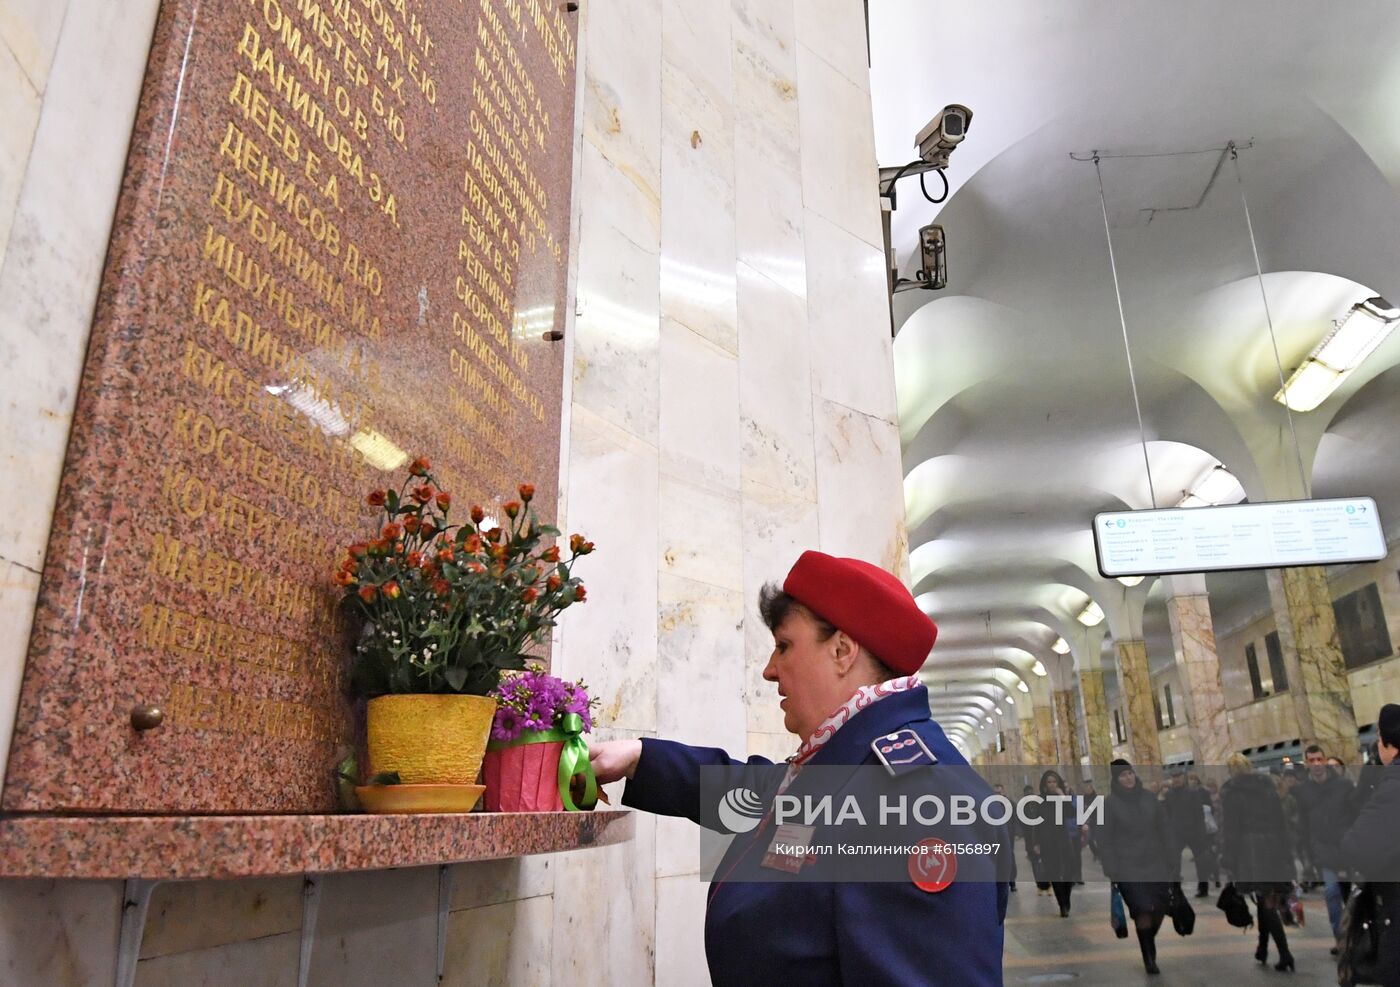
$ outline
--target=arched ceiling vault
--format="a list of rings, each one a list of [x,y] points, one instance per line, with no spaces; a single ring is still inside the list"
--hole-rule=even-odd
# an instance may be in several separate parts
[[[1026,681],[1058,635],[1077,642],[1075,615],[1090,597],[1110,613],[1102,653],[1112,656],[1114,636],[1143,635],[1161,655],[1164,612],[1161,585],[1144,585],[1134,595],[1098,575],[1088,523],[1098,511],[1174,504],[1218,462],[1232,471],[1250,500],[1370,494],[1391,532],[1400,526],[1400,333],[1393,334],[1324,404],[1292,419],[1272,398],[1279,384],[1274,348],[1287,374],[1354,302],[1377,293],[1400,303],[1400,134],[1392,120],[1400,82],[1400,5],[1364,2],[1330,10],[1323,20],[1302,0],[1174,0],[1169,4],[1106,6],[1094,0],[1067,0],[1034,19],[1008,0],[938,6],[935,34],[907,29],[931,17],[922,0],[887,0],[871,7],[872,93],[880,164],[900,164],[912,157],[912,136],[946,102],[963,102],[975,111],[968,137],[952,156],[949,200],[935,207],[905,186],[891,228],[897,263],[908,273],[917,227],[935,219],[948,233],[950,287],[895,296],[895,355],[911,566],[920,605],[940,623],[940,641],[924,673],[931,685],[947,683],[938,709],[975,743],[985,724],[986,690],[1012,674]],[[1213,609],[1235,620],[1269,605],[1258,573],[1209,577]],[[1139,427],[1093,165],[1069,157],[1089,149],[1102,151],[1101,172],[1142,421]],[[1248,195],[1263,281],[1256,278],[1237,169]],[[1075,652],[1060,676],[1102,658]],[[1218,150],[1232,140],[1242,145],[1237,166]]]

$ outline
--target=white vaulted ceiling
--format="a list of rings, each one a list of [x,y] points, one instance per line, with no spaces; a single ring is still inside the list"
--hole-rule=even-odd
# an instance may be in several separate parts
[[[1057,678],[1067,671],[1048,647],[1059,634],[1070,637],[1087,594],[1100,602],[1122,633],[1124,588],[1097,575],[1089,524],[1097,510],[1152,506],[1093,166],[1070,156],[1098,150],[1157,503],[1169,507],[1218,460],[1235,473],[1252,501],[1299,496],[1295,431],[1313,496],[1373,495],[1393,540],[1400,523],[1400,333],[1394,334],[1324,405],[1289,422],[1273,397],[1279,382],[1234,163],[1218,149],[1236,141],[1280,357],[1289,372],[1352,303],[1374,294],[1400,299],[1400,4],[1176,0],[1157,3],[883,0],[869,5],[877,153],[883,166],[911,160],[914,134],[946,103],[965,103],[975,115],[948,173],[953,193],[941,207],[924,202],[915,179],[901,182],[891,238],[906,277],[917,228],[937,217],[948,237],[949,288],[897,294],[895,359],[905,465],[905,489],[915,594],[940,624],[940,643],[926,671],[941,714],[967,738],[984,719],[990,697],[1041,660]],[[1212,607],[1218,622],[1268,609],[1264,579],[1256,574],[1211,576]],[[1149,604],[1144,630],[1154,665],[1171,658],[1162,607]],[[1163,589],[1146,583],[1135,592],[1159,600]]]

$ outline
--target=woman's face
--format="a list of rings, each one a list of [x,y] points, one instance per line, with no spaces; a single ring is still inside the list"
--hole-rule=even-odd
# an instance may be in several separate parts
[[[765,680],[777,683],[783,711],[785,729],[803,739],[809,737],[821,722],[849,697],[850,689],[843,685],[836,658],[840,642],[846,639],[839,632],[825,641],[819,640],[817,626],[805,609],[794,607],[774,632],[774,649],[762,673]]]
[[[1045,778],[1044,786],[1047,794],[1052,795],[1059,795],[1064,793],[1059,779],[1052,775]]]
[[[1135,773],[1132,769],[1125,769],[1118,774],[1115,779],[1115,783],[1126,790],[1130,790],[1136,787],[1137,783],[1137,777]]]

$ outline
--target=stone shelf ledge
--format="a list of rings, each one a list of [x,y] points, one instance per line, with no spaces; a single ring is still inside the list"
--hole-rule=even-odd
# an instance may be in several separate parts
[[[0,817],[0,878],[194,880],[366,870],[436,865],[566,851],[628,842],[634,837],[635,817],[629,810],[583,812],[372,815],[83,816],[11,815]]]

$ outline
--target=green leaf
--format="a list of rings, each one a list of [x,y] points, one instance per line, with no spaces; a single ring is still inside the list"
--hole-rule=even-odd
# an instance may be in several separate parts
[[[397,492],[391,489],[387,491],[386,498],[387,505],[388,510],[391,515],[397,513],[399,504],[399,498]]]
[[[550,525],[538,525],[535,530],[540,534],[551,537],[557,537],[561,535],[560,529]]]
[[[389,772],[381,772],[374,775],[368,780],[368,784],[382,786],[403,784],[400,775],[396,772],[391,771]]]
[[[460,692],[465,684],[467,679],[468,673],[466,668],[460,665],[454,665],[447,668],[445,672],[445,677],[448,685],[453,691]]]

